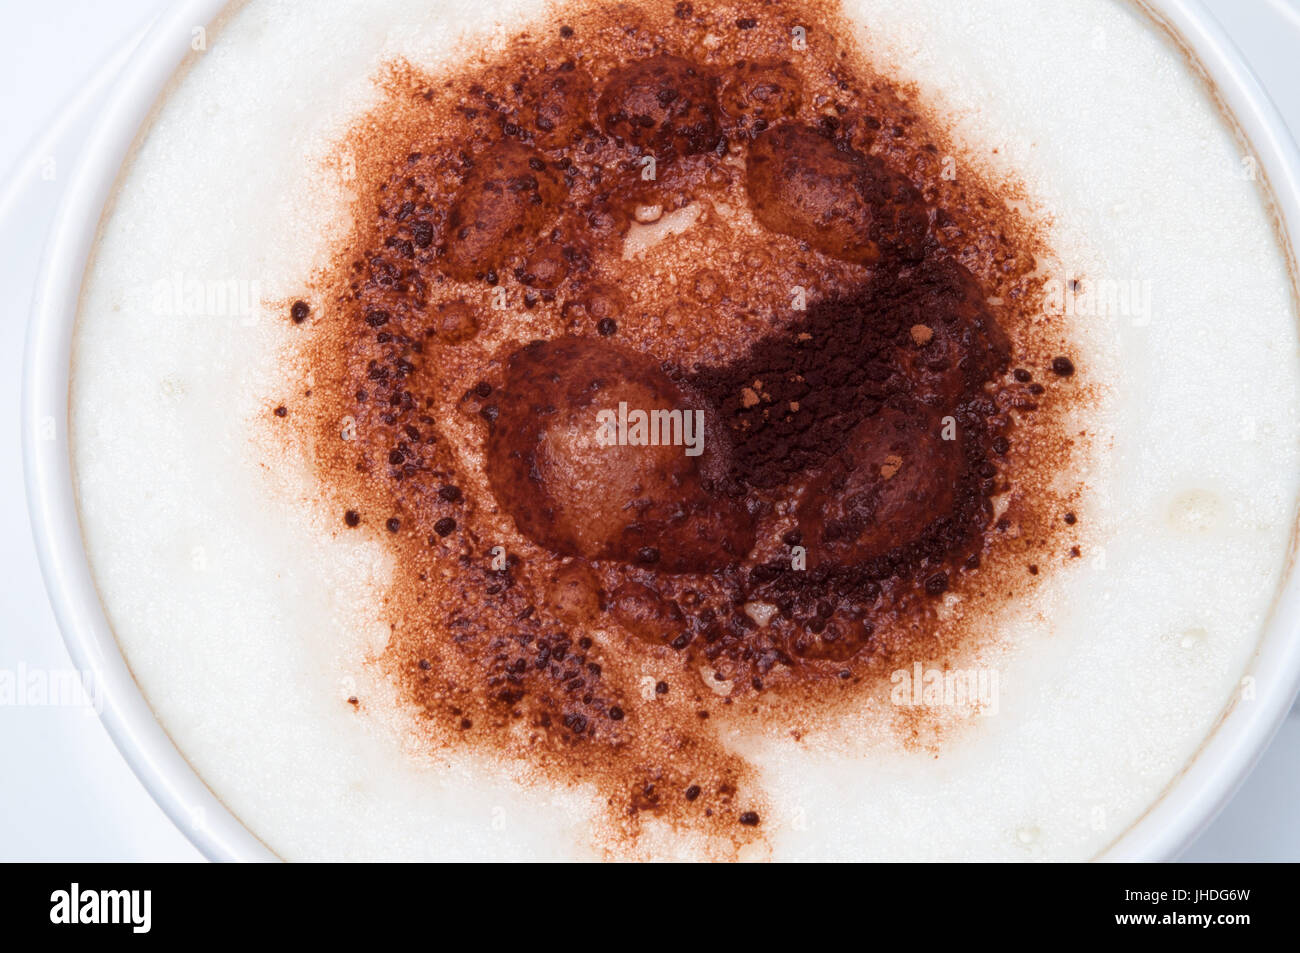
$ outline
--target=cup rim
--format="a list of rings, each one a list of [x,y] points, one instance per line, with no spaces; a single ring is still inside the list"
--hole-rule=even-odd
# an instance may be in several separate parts
[[[71,348],[82,288],[91,254],[114,189],[139,137],[189,54],[193,30],[208,25],[228,6],[227,0],[183,0],[161,14],[145,34],[109,96],[82,153],[87,157],[74,171],[47,238],[28,325],[22,389],[21,426],[25,485],[35,546],[50,603],[75,668],[91,677],[103,707],[99,716],[115,745],[158,805],[207,859],[217,861],[274,861],[275,855],[217,798],[165,732],[130,671],[108,621],[84,551],[68,437]],[[42,438],[52,427],[53,439]]]
[[[1221,811],[1244,782],[1285,719],[1300,689],[1300,525],[1293,500],[1293,522],[1282,580],[1242,679],[1252,679],[1250,695],[1240,686],[1198,748],[1160,794],[1096,859],[1108,861],[1172,860],[1182,853]],[[1232,40],[1199,0],[1137,0],[1153,20],[1179,45],[1189,66],[1200,73],[1221,114],[1260,165],[1265,199],[1272,203],[1276,237],[1287,259],[1294,301],[1300,290],[1296,243],[1300,238],[1300,151],[1280,113]]]
[[[41,572],[61,634],[77,669],[91,673],[103,705],[100,717],[116,747],[165,813],[208,860],[264,861],[278,859],[213,793],[166,733],[132,675],[109,624],[84,551],[68,438],[70,365],[73,334],[87,267],[114,189],[138,139],[188,57],[192,30],[215,22],[232,0],[182,0],[160,17],[144,36],[106,103],[63,198],[47,240],[28,327],[22,387],[21,434],[28,508]],[[1284,719],[1300,686],[1300,577],[1294,526],[1286,573],[1247,670],[1255,680],[1255,701],[1231,701],[1192,757],[1140,817],[1114,838],[1096,860],[1172,860],[1208,825],[1240,786]],[[1300,235],[1300,153],[1279,113],[1231,40],[1199,0],[1131,0],[1182,47],[1189,66],[1204,75],[1208,90],[1257,160],[1276,213],[1278,239],[1288,255],[1293,283],[1298,279],[1294,242]]]

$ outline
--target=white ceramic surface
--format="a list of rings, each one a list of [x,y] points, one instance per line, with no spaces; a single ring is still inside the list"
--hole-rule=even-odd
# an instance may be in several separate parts
[[[111,193],[120,165],[157,95],[187,51],[193,26],[210,22],[225,0],[184,0],[161,17],[124,70],[66,194],[48,244],[28,338],[23,399],[22,426],[28,498],[38,552],[54,609],[76,667],[94,672],[103,700],[103,722],[124,756],[173,821],[212,859],[269,859],[271,854],[232,817],[192,771],[157,723],[123,661],[101,609],[82,549],[72,486],[66,438],[69,351],[78,295],[101,211]],[[1157,859],[1174,857],[1218,811],[1251,767],[1287,711],[1300,681],[1300,576],[1293,567],[1253,665],[1257,698],[1232,710],[1168,793],[1106,853],[1106,859]],[[1196,0],[1160,0],[1151,4],[1193,49],[1246,134],[1274,193],[1291,235],[1300,235],[1300,157],[1275,110],[1234,48]]]

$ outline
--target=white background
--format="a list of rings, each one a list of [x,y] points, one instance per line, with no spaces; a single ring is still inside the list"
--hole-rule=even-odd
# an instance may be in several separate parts
[[[165,3],[157,0],[0,0],[0,171],[0,286],[4,312],[0,313],[0,670],[71,668],[47,600],[33,551],[22,483],[18,410],[23,346],[32,286],[49,223],[100,101],[137,38]],[[126,765],[90,709],[0,705],[0,860],[201,860],[200,855],[156,805]],[[1300,714],[1294,711],[1263,760],[1228,808],[1184,856],[1188,860],[1300,860]],[[1300,0],[1204,0],[1248,57],[1296,134],[1300,124]]]

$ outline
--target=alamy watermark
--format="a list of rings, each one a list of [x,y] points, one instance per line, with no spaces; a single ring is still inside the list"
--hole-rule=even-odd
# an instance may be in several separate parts
[[[19,663],[15,669],[0,668],[0,707],[61,707],[80,708],[100,714],[103,707],[101,691],[93,672],[73,669],[47,669]]]
[[[682,446],[686,456],[700,456],[703,451],[705,422],[703,410],[661,409],[650,410],[630,409],[625,401],[620,401],[617,410],[604,409],[597,412],[598,428],[596,438],[600,446]]]
[[[262,318],[263,304],[260,281],[236,278],[206,279],[185,275],[178,271],[170,277],[155,281],[149,291],[149,308],[154,315],[168,317],[229,317],[239,319],[241,324],[254,325]]]
[[[1087,278],[1065,279],[1055,278],[1044,281],[1042,307],[1045,314],[1076,317],[1116,316],[1130,318],[1134,326],[1148,326],[1153,316],[1153,284],[1151,280],[1137,279]]]
[[[999,675],[997,670],[988,668],[956,669],[926,667],[917,661],[910,669],[898,669],[891,674],[891,704],[903,707],[950,708],[967,708],[983,716],[997,715],[999,708]]]
[[[140,934],[151,932],[152,890],[127,889],[111,890],[84,889],[78,882],[72,882],[67,890],[56,890],[50,896],[50,923],[56,925],[121,925],[130,927],[133,933]]]

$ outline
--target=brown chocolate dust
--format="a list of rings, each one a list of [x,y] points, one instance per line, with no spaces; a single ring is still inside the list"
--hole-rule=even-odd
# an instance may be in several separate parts
[[[1041,309],[1037,262],[1051,255],[1018,187],[983,178],[914,91],[880,73],[854,41],[855,31],[829,3],[648,3],[562,6],[499,46],[432,74],[397,61],[378,79],[385,98],[338,149],[358,171],[351,230],[332,239],[332,263],[293,304],[298,372],[313,383],[281,428],[298,428],[339,533],[371,534],[396,554],[397,570],[379,608],[393,635],[377,664],[396,678],[421,715],[422,744],[468,747],[517,765],[520,779],[596,786],[606,823],[600,842],[612,852],[633,851],[647,816],[705,838],[719,857],[763,838],[771,804],[754,768],[720,740],[734,729],[791,739],[886,690],[890,673],[920,660],[956,661],[996,635],[997,612],[1066,561],[1078,483],[1067,475],[1086,435],[1064,421],[1088,395],[1087,367],[1076,367],[1067,330]],[[892,714],[901,744],[935,745],[943,732],[916,713]],[[665,441],[642,441],[620,407],[665,423]],[[703,450],[688,455],[680,429],[699,412]],[[967,608],[960,626],[941,611],[956,596]]]

